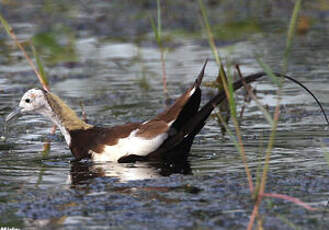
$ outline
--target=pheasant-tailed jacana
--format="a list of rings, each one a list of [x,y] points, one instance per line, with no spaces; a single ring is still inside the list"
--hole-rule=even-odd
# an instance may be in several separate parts
[[[195,136],[203,127],[207,119],[216,105],[222,102],[226,97],[225,92],[221,91],[209,101],[200,109],[201,93],[200,87],[204,73],[206,62],[199,75],[192,86],[183,94],[166,110],[150,120],[139,123],[129,123],[122,125],[111,127],[101,127],[88,124],[80,119],[73,110],[62,101],[59,97],[52,93],[41,89],[30,89],[23,96],[18,107],[5,119],[8,121],[21,114],[30,113],[39,113],[50,119],[54,124],[58,126],[76,160],[84,158],[90,158],[95,161],[106,161],[129,162],[139,160],[161,160],[182,159],[187,157]],[[233,83],[234,90],[240,89],[243,85],[243,81],[250,83],[255,81],[266,74],[262,72],[247,76]],[[304,85],[290,77],[276,73],[276,77],[282,77],[290,80],[301,86],[309,93],[310,93],[320,107],[328,123],[329,123],[325,113],[320,103],[317,99]]]

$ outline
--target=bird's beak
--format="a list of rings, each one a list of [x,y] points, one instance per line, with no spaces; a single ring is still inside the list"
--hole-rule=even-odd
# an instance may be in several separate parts
[[[17,118],[22,115],[22,108],[21,108],[18,106],[6,117],[5,122],[9,122],[9,121]]]

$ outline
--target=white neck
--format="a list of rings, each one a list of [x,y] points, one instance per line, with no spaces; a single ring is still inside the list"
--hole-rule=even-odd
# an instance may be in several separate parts
[[[55,112],[53,112],[49,105],[46,105],[46,107],[39,110],[39,113],[48,118],[59,128],[62,134],[63,135],[68,146],[70,146],[71,141],[71,137],[68,131]]]

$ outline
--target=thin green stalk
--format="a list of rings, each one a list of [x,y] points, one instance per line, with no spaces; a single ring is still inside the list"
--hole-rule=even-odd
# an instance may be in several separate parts
[[[284,73],[286,73],[288,69],[288,60],[291,49],[293,39],[295,34],[298,17],[299,12],[300,12],[302,0],[297,0],[294,7],[293,12],[291,17],[287,35],[286,48],[284,53],[283,72]]]
[[[157,0],[157,29],[158,35],[161,41],[162,28],[161,19],[161,9],[160,0]]]
[[[282,83],[284,78],[279,78],[275,76],[271,68],[259,58],[256,58],[257,61],[261,68],[263,69],[267,76],[269,76],[273,83],[279,87],[279,88],[282,87]]]
[[[50,91],[49,85],[48,84],[48,80],[45,73],[43,66],[38,54],[32,44],[32,49],[37,62],[37,63],[39,70],[37,69],[32,60],[27,53],[25,49],[22,45],[18,40],[12,28],[8,23],[2,16],[0,13],[0,21],[7,33],[14,41],[17,47],[22,51],[24,56],[27,60],[33,70],[38,78],[38,79],[44,90],[49,91]],[[52,128],[51,133],[54,134],[56,130],[56,126],[55,124]]]
[[[229,74],[227,80],[228,78],[228,89],[230,97],[229,98],[230,109],[232,117],[232,120],[235,128],[235,132],[238,139],[239,147],[238,149],[240,153],[247,176],[249,184],[250,191],[252,192],[254,189],[254,188],[250,171],[248,165],[247,155],[246,155],[244,147],[241,133],[239,123],[237,117],[236,108],[236,104],[234,99],[234,95],[233,82],[231,75]]]
[[[277,126],[280,112],[280,96],[277,101],[277,105],[275,109],[275,112],[273,122],[272,130],[267,148],[266,153],[264,167],[261,180],[259,187],[259,189],[257,192],[257,197],[252,214],[251,215],[247,229],[252,230],[255,219],[258,214],[259,208],[262,201],[263,196],[265,189],[267,177],[267,174],[269,166],[270,157],[271,153],[274,143],[276,131]]]
[[[33,54],[36,60],[36,62],[38,67],[39,73],[44,83],[48,86],[49,86],[48,77],[47,79],[46,73],[43,66],[42,62],[38,53],[33,45],[31,46],[32,48]]]
[[[18,40],[12,28],[4,18],[0,14],[0,20],[3,26],[8,34],[14,41],[16,45],[23,53],[23,54],[29,63],[33,70],[37,76],[41,84],[45,90],[49,91],[49,87],[46,80],[43,77],[39,72],[32,60],[27,53],[25,49],[22,45]]]
[[[221,114],[219,113],[215,113],[217,117],[222,123],[227,131],[230,137],[231,137],[236,148],[241,153],[245,153],[244,146],[241,137],[240,133],[238,133],[235,137],[234,135],[224,120]],[[241,156],[246,173],[247,172],[249,171],[246,155],[247,154],[241,154]],[[253,187],[250,186],[250,184],[249,183],[251,193],[254,190]],[[238,140],[235,138],[238,137]],[[252,180],[252,178],[249,179]]]
[[[206,9],[204,5],[203,0],[199,0],[199,5],[201,12],[203,21],[201,23],[206,30],[207,31],[208,41],[209,44],[212,52],[215,58],[216,62],[219,67],[219,74],[221,81],[222,87],[224,88],[228,101],[232,101],[232,99],[229,93],[227,86],[227,80],[223,64],[219,54],[216,46],[215,41],[211,27],[209,23]]]
[[[159,46],[161,42],[161,38],[160,40],[158,30],[153,18],[151,17],[150,16],[150,21],[152,29],[154,33],[155,39],[158,44]]]
[[[229,74],[227,75],[228,83],[228,89],[230,97],[229,96],[230,100],[230,102],[229,100],[231,115],[234,117],[232,118],[237,118],[236,105],[236,103],[234,97],[233,80],[231,75]]]
[[[280,104],[281,98],[280,93],[281,95],[280,88],[278,91],[278,95],[277,104],[275,110],[274,116],[272,129],[269,141],[266,152],[264,167],[262,175],[262,179],[260,185],[260,191],[258,191],[262,194],[263,192],[264,194],[265,188],[267,177],[267,173],[268,171],[270,158],[273,147],[275,141],[275,137],[277,129],[278,122],[280,113]]]
[[[276,131],[277,129],[278,121],[280,113],[281,90],[282,85],[282,81],[278,82],[277,84],[279,88],[277,92],[277,102],[275,110],[272,128],[272,131],[270,137],[268,146],[266,152],[266,156],[265,161],[259,193],[263,194],[265,189],[268,169],[269,167],[269,163],[272,149],[274,144]],[[296,29],[297,20],[298,16],[298,12],[300,11],[301,5],[301,0],[297,0],[292,15],[289,26],[285,54],[285,61],[284,72],[286,71],[287,65],[287,60],[290,50],[292,42],[293,37]],[[270,68],[259,60],[260,65],[263,67],[265,72],[271,77],[274,82],[276,78]]]
[[[249,169],[247,156],[245,151],[241,135],[239,127],[239,124],[235,116],[232,120],[233,120],[234,125],[236,133],[237,138],[238,136],[238,141],[240,148],[240,153],[247,177],[249,186],[250,192],[254,191],[254,188],[251,174]]]
[[[226,82],[227,81],[225,72],[222,61],[218,52],[215,42],[214,36],[210,25],[208,19],[207,13],[203,0],[199,0],[199,4],[202,16],[203,22],[204,23],[202,23],[206,30],[207,31],[208,41],[209,44],[216,61],[217,65],[219,66],[221,81],[226,94],[229,101],[232,99],[229,97],[228,90]]]
[[[150,17],[150,20],[153,32],[154,32],[156,42],[157,42],[159,47],[162,47],[162,32],[161,15],[161,9],[160,0],[157,0],[157,24],[155,24],[153,17]]]
[[[235,148],[239,150],[239,152],[241,151],[240,148],[240,146],[237,139],[236,138],[236,137],[232,132],[228,126],[220,112],[216,112],[215,114],[217,118],[221,121],[229,135],[232,139],[233,141],[233,145],[234,143]]]
[[[221,60],[217,52],[217,49],[214,41],[215,41],[211,28],[209,23],[206,9],[204,5],[203,0],[199,0],[199,4],[203,20],[204,20],[204,24],[208,35],[208,38],[209,44],[216,60],[216,64],[217,62],[218,66],[221,66],[222,64]]]
[[[169,95],[168,94],[166,75],[165,58],[165,53],[164,55],[165,50],[163,46],[162,35],[162,30],[161,13],[161,9],[160,0],[157,0],[157,23],[156,25],[152,17],[150,17],[150,20],[153,32],[154,32],[155,39],[160,49],[160,55],[162,71],[163,91],[165,95],[168,99]]]
[[[280,112],[281,90],[282,85],[282,81],[276,84],[279,86],[277,94],[278,97],[274,115],[272,129],[269,141],[266,152],[265,161],[263,171],[256,202],[248,225],[248,230],[251,230],[255,219],[258,215],[259,207],[262,201],[266,185],[267,175],[269,167],[269,163],[271,154],[273,148]],[[286,47],[284,55],[283,72],[286,73],[288,68],[288,59],[293,39],[296,29],[298,14],[300,10],[301,6],[301,0],[297,0],[292,15],[289,26]],[[269,67],[267,66],[259,60],[260,65],[262,66],[264,70],[272,79],[275,83],[275,77]]]
[[[269,112],[265,109],[252,91],[248,86],[246,82],[243,79],[243,78],[242,74],[238,65],[236,66],[240,79],[241,79],[245,89],[250,97],[254,100],[258,108],[262,111],[265,118],[272,127],[273,124],[273,120]]]
[[[260,148],[257,154],[257,158],[258,162],[256,172],[255,187],[255,191],[259,191],[259,189],[261,178],[261,174],[260,176],[262,168],[262,162],[261,164],[263,157],[264,147],[264,142],[262,141],[260,145]],[[255,193],[252,194],[254,195],[253,199],[255,199],[257,198],[257,194]]]
[[[165,60],[165,56],[164,51],[165,50],[161,49],[161,55],[160,60],[161,58],[162,72],[163,88],[164,93],[168,99],[168,96],[169,98],[167,85],[166,74]]]
[[[238,141],[238,150],[241,156],[245,169],[248,181],[249,187],[251,192],[254,190],[253,183],[250,171],[248,165],[247,157],[245,151],[240,131],[238,121],[236,115],[236,104],[234,98],[234,92],[232,84],[232,81],[230,77],[227,79],[223,65],[215,44],[215,40],[208,20],[206,9],[202,0],[199,0],[199,4],[203,20],[203,24],[206,29],[208,37],[208,41],[212,51],[215,57],[217,65],[219,66],[220,75],[222,84],[230,106],[230,110],[233,118],[232,118],[235,129],[236,134]],[[225,124],[224,120],[221,119],[223,124]]]

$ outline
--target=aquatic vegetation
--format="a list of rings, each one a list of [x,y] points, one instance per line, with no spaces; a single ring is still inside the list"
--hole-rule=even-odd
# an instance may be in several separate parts
[[[249,221],[248,230],[253,228],[255,218],[259,216],[258,211],[263,198],[266,197],[278,198],[288,200],[296,204],[300,205],[309,210],[316,210],[296,198],[281,194],[271,194],[265,193],[265,187],[269,166],[271,153],[274,145],[280,112],[281,90],[283,83],[283,79],[276,78],[269,66],[267,65],[258,58],[258,62],[266,73],[278,87],[277,94],[277,102],[273,116],[269,114],[263,106],[259,103],[256,104],[260,109],[271,126],[271,132],[266,150],[265,151],[265,161],[264,161],[262,173],[258,171],[256,185],[254,185],[249,167],[248,162],[240,132],[239,125],[237,118],[236,105],[234,98],[232,84],[232,77],[230,74],[226,74],[216,47],[213,33],[207,18],[206,10],[202,0],[199,0],[199,4],[201,11],[203,20],[208,36],[209,44],[214,55],[219,68],[219,72],[221,77],[221,83],[226,93],[230,107],[230,111],[235,129],[235,135],[230,131],[220,113],[216,114],[220,121],[224,124],[238,151],[240,152],[248,180],[250,192],[255,200],[255,205]],[[295,3],[295,7],[291,18],[287,35],[287,39],[283,62],[283,73],[287,73],[288,64],[288,60],[297,23],[298,16],[301,6],[301,0],[299,0]],[[250,97],[255,99],[255,97],[251,91],[247,90]],[[242,75],[238,67],[238,72],[241,79]],[[261,220],[259,219],[259,223],[261,227]]]
[[[277,103],[273,117],[272,129],[265,156],[265,160],[261,180],[259,185],[259,189],[257,192],[257,197],[253,211],[251,215],[250,220],[248,227],[250,230],[253,228],[253,224],[255,219],[258,215],[258,210],[264,196],[266,183],[270,160],[271,152],[275,141],[275,137],[279,118],[280,114],[280,110],[281,92],[282,84],[279,84],[277,94],[278,95],[277,99]],[[296,28],[296,24],[301,6],[301,0],[297,0],[294,8],[289,26],[287,39],[286,48],[284,56],[284,64],[283,68],[284,74],[287,70],[288,66],[288,59],[290,52],[292,42]],[[297,202],[294,198],[286,196],[287,197],[281,196],[280,198],[286,199],[293,202],[297,204],[301,204],[301,202]],[[268,68],[264,68],[265,72],[266,70],[270,76],[274,76],[273,75]],[[309,206],[304,205],[305,208],[312,210]],[[269,195],[271,197],[275,197],[270,195]]]
[[[5,29],[7,33],[14,41],[16,45],[23,53],[26,59],[29,63],[39,80],[42,86],[45,90],[49,90],[48,80],[47,79],[44,72],[44,69],[40,60],[38,56],[36,51],[34,49],[34,53],[36,56],[38,67],[42,69],[37,69],[29,55],[27,53],[25,49],[22,45],[18,40],[14,32],[14,31],[8,23],[3,17],[4,16],[0,15],[0,19],[1,23]]]
[[[41,32],[34,35],[31,39],[33,43],[42,54],[47,64],[52,65],[64,62],[75,62],[78,60],[75,49],[75,37],[73,31],[69,28],[63,26],[58,28],[50,28],[50,32]],[[65,43],[62,42],[65,41]]]
[[[161,14],[161,9],[160,0],[157,0],[157,23],[156,25],[152,17],[150,17],[151,24],[155,37],[155,39],[160,49],[160,53],[162,73],[163,89],[164,94],[167,99],[169,98],[169,96],[167,86],[166,68],[165,65],[165,52],[166,50],[163,43],[162,31]]]
[[[250,191],[253,191],[253,186],[251,174],[247,162],[247,158],[240,133],[240,130],[236,115],[236,105],[235,100],[233,95],[234,91],[232,87],[232,79],[230,75],[227,82],[227,77],[225,72],[224,67],[219,55],[215,44],[215,40],[209,23],[207,17],[206,9],[203,3],[203,0],[199,0],[199,3],[202,14],[202,16],[207,32],[208,36],[208,40],[212,51],[215,57],[216,62],[219,67],[219,75],[221,81],[219,87],[224,89],[228,100],[229,107],[232,117],[233,122],[235,129],[236,135],[230,132],[232,139],[233,139],[238,150],[241,155],[241,158],[243,162],[248,181]],[[217,116],[226,127],[225,120],[218,112]]]

